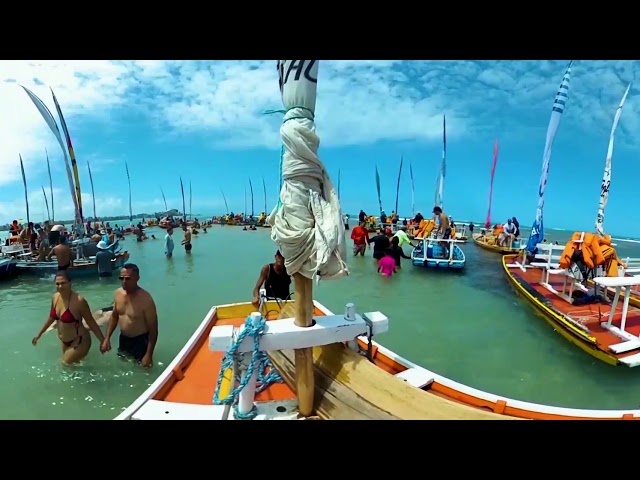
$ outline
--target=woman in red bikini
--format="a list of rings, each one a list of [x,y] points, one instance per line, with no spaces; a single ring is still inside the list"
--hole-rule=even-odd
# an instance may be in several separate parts
[[[104,340],[104,336],[92,314],[86,299],[72,290],[70,277],[66,271],[58,271],[55,278],[57,291],[53,294],[51,308],[49,315],[37,336],[33,338],[32,343],[35,347],[43,333],[55,322],[63,352],[62,360],[63,364],[72,364],[78,362],[88,355],[91,345],[91,336],[81,319],[84,319],[101,344]]]

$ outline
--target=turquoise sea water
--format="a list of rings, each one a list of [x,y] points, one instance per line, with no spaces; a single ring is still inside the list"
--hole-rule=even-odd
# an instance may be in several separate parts
[[[323,282],[313,290],[315,298],[334,311],[343,311],[345,303],[354,302],[359,312],[380,310],[390,318],[390,331],[376,340],[419,365],[471,386],[513,398],[563,406],[591,408],[640,408],[640,369],[605,366],[566,341],[514,293],[507,282],[500,265],[500,256],[467,243],[464,247],[468,265],[463,273],[429,271],[414,267],[404,260],[402,271],[391,279],[376,275],[370,249],[364,258],[349,258],[351,274],[347,279]],[[163,255],[163,231],[158,228],[148,230],[159,238],[138,243],[129,238],[123,243],[141,269],[141,285],[153,294],[159,309],[160,334],[153,369],[147,370],[118,359],[114,353],[100,355],[96,339],[85,363],[72,369],[59,366],[61,349],[54,332],[45,334],[35,349],[30,341],[46,319],[53,289],[53,278],[22,277],[0,285],[0,331],[3,347],[0,351],[0,382],[7,386],[0,402],[0,419],[110,419],[136,398],[174,357],[213,305],[249,300],[261,266],[272,260],[276,248],[270,237],[270,230],[244,231],[240,228],[216,226],[194,239],[194,248],[190,257],[179,247],[181,232],[175,232],[176,253],[168,262]],[[117,280],[86,279],[74,281],[74,288],[86,296],[93,310],[111,304],[114,289],[120,285]],[[618,241],[619,255],[640,256],[640,244]],[[548,231],[547,240],[565,242],[573,232]]]

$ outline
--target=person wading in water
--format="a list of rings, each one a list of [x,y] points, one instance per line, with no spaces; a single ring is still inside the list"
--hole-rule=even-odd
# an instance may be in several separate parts
[[[291,279],[286,270],[284,263],[284,258],[279,250],[275,253],[275,262],[263,266],[261,270],[260,275],[253,291],[253,298],[252,303],[257,307],[260,301],[259,290],[264,286],[268,298],[274,298],[287,301],[290,297],[290,289]]]
[[[188,229],[188,228],[185,222],[182,227],[184,234],[184,238],[182,242],[180,242],[184,245],[185,251],[186,253],[190,253],[192,248],[191,239],[191,233]]]
[[[63,364],[68,365],[78,362],[88,355],[91,345],[91,337],[82,321],[83,317],[91,331],[95,334],[99,341],[103,342],[105,338],[93,315],[85,298],[72,290],[71,279],[66,271],[58,271],[55,277],[55,283],[57,291],[52,298],[51,307],[48,318],[36,337],[32,338],[32,343],[35,347],[41,337],[55,321],[63,352],[62,360]]]
[[[124,357],[130,357],[139,362],[144,367],[151,367],[153,363],[153,355],[158,336],[157,309],[151,294],[138,285],[140,276],[138,266],[129,262],[122,267],[120,275],[122,287],[115,291],[113,312],[108,324],[105,338],[101,345],[101,349],[103,353],[111,350],[110,338],[118,325],[120,328],[118,355]]]

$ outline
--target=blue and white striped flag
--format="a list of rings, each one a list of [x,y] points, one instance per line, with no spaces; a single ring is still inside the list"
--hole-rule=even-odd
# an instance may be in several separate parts
[[[544,240],[543,214],[544,198],[544,194],[547,182],[551,152],[551,148],[557,132],[562,114],[565,108],[569,90],[571,67],[572,62],[570,62],[565,73],[555,98],[548,127],[543,158],[542,170],[539,187],[539,197],[536,215],[527,244],[527,251],[532,254],[537,253],[536,245]]]

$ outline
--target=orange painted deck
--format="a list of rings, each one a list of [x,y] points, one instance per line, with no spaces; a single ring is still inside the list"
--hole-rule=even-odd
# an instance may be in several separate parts
[[[238,327],[244,324],[247,315],[227,318],[212,319],[193,352],[185,358],[181,365],[174,370],[170,381],[165,386],[153,399],[182,403],[208,405],[212,404],[223,355],[223,352],[214,352],[209,349],[208,342],[209,334],[213,326],[230,325]],[[297,398],[295,394],[285,383],[275,383],[255,396],[257,401],[290,400]],[[277,313],[269,313],[267,320],[276,319]],[[320,316],[324,314],[316,308],[313,315]]]
[[[515,264],[517,257],[513,255],[504,256],[503,262],[508,275],[520,293],[525,295],[542,314],[555,325],[560,327],[571,335],[574,339],[586,344],[591,349],[596,349],[611,358],[608,363],[616,364],[618,359],[637,354],[637,350],[617,354],[610,351],[609,347],[626,341],[601,326],[601,323],[609,320],[611,305],[602,300],[598,302],[584,305],[574,305],[569,303],[541,285],[542,270],[537,268],[527,268],[525,272],[516,267],[509,268],[505,265]],[[630,302],[624,331],[636,336],[640,336],[640,309]],[[565,276],[549,274],[549,283],[556,291],[562,291]],[[620,327],[622,315],[623,299],[621,294],[612,322],[613,326]],[[578,323],[582,324],[588,329],[588,333],[573,325],[563,317],[565,316]]]

